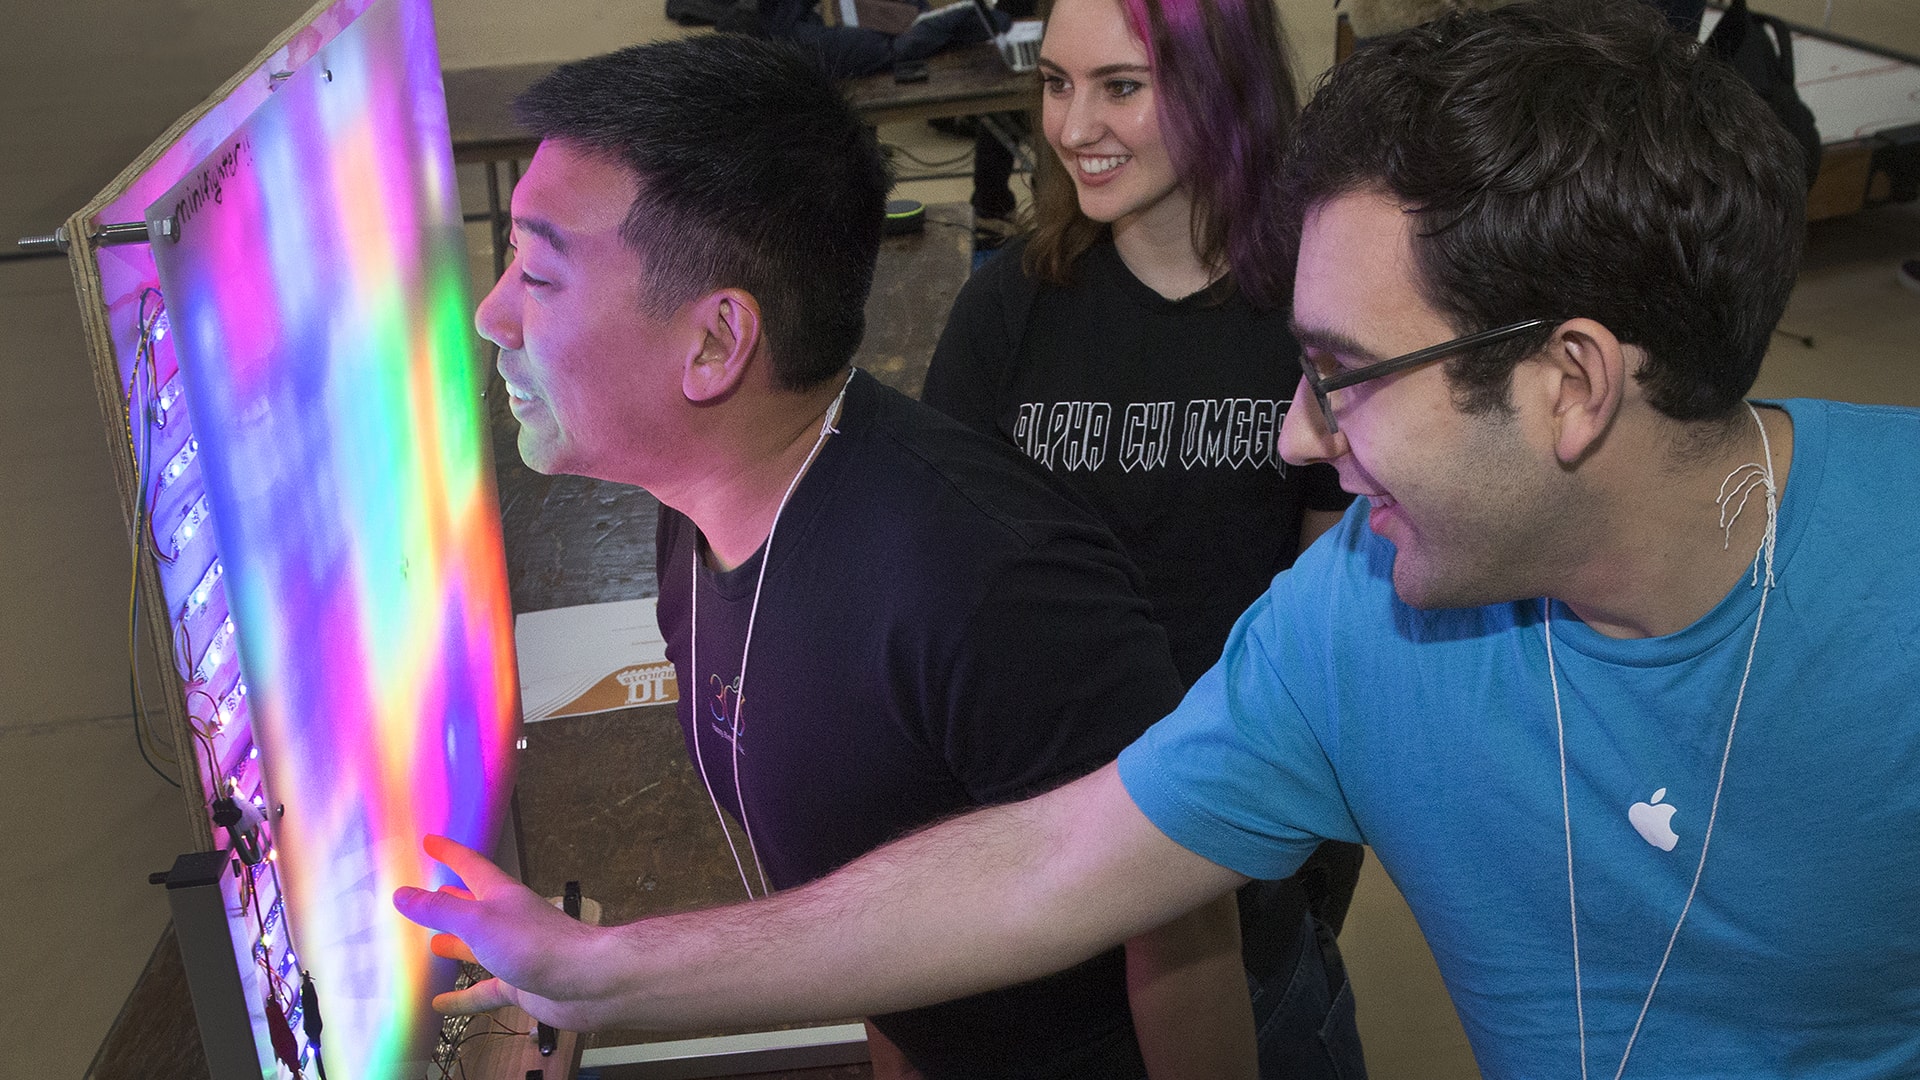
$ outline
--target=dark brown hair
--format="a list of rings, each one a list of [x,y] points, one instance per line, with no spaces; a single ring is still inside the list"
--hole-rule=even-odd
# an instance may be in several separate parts
[[[1193,245],[1206,265],[1227,270],[1229,281],[1262,308],[1284,305],[1291,290],[1292,263],[1282,224],[1275,181],[1298,108],[1287,47],[1273,0],[1121,0],[1132,33],[1145,44],[1153,76],[1158,119],[1176,174],[1193,199]],[[1026,249],[1026,267],[1035,277],[1057,284],[1069,283],[1073,264],[1108,228],[1081,213],[1072,179],[1051,151],[1036,154],[1033,236]]]
[[[1799,149],[1764,103],[1732,70],[1671,29],[1649,5],[1618,0],[1532,0],[1487,12],[1461,13],[1370,43],[1333,70],[1302,116],[1284,185],[1294,245],[1305,213],[1330,199],[1369,188],[1392,194],[1418,218],[1415,253],[1426,298],[1463,334],[1530,318],[1592,318],[1648,356],[1636,375],[1656,410],[1679,420],[1725,419],[1749,391],[1794,281],[1804,233],[1804,180]],[[1448,372],[1464,409],[1504,408],[1513,365],[1545,340],[1471,352],[1449,362]]]

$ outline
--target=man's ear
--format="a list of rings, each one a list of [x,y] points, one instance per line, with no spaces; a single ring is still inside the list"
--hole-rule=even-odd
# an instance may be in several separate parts
[[[744,290],[729,288],[710,293],[692,302],[688,314],[701,337],[698,350],[689,358],[683,376],[683,391],[689,401],[700,404],[719,401],[733,393],[741,384],[760,349],[762,338],[761,314],[754,298]]]
[[[1642,359],[1640,350],[1622,344],[1602,323],[1578,317],[1561,323],[1540,353],[1530,359],[1539,392],[1551,411],[1555,454],[1563,466],[1575,465],[1593,451],[1620,412],[1632,370]]]

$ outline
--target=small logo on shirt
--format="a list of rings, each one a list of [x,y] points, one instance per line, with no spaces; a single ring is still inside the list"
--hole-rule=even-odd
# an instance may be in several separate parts
[[[738,745],[738,740],[744,733],[741,724],[740,703],[740,681],[738,677],[730,682],[722,682],[718,674],[712,674],[709,679],[711,730],[720,738],[735,744],[737,751],[745,753]]]
[[[1646,842],[1665,851],[1672,851],[1678,842],[1678,836],[1671,826],[1671,820],[1677,810],[1674,806],[1662,802],[1668,791],[1664,787],[1652,793],[1650,801],[1633,803],[1628,812],[1629,821]]]

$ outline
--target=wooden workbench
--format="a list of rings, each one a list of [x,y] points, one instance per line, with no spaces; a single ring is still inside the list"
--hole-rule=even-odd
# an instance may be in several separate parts
[[[897,84],[887,72],[845,82],[849,101],[860,116],[871,125],[1037,109],[1039,81],[1036,72],[1015,73],[1008,69],[992,43],[981,43],[940,52],[927,60],[929,78],[923,83]]]

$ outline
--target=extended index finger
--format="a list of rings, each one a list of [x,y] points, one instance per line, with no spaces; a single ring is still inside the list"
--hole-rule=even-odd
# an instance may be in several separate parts
[[[516,883],[514,879],[502,871],[483,855],[447,837],[429,833],[423,839],[423,848],[430,857],[448,867],[464,884],[470,893],[482,893],[495,885]]]
[[[392,904],[402,916],[415,923],[431,929],[459,932],[468,928],[474,909],[474,902],[468,897],[460,895],[460,890],[446,889],[431,892],[410,886],[401,886],[394,891]]]

